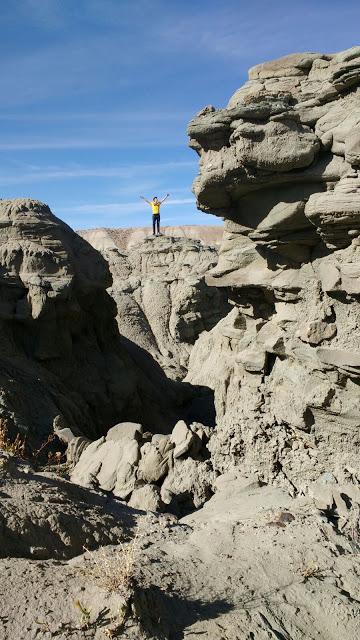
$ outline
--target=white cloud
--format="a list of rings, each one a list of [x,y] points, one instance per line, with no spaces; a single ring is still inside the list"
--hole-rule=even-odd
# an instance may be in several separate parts
[[[136,212],[145,211],[146,203],[139,201],[140,202],[116,203],[90,203],[79,205],[60,207],[58,208],[60,212],[85,213],[90,213],[119,214],[125,214]],[[191,204],[195,206],[195,198],[184,198],[182,199],[177,199],[169,200],[166,206],[168,209],[172,205],[176,206],[183,205],[187,205]]]
[[[0,143],[0,151],[35,151],[39,150],[84,149],[129,148],[127,147],[141,148],[156,147],[183,146],[180,142],[172,140],[168,138],[163,140],[156,139],[147,141],[126,141],[118,139],[103,139],[97,140],[93,138],[84,139],[74,139],[48,140],[24,142],[16,142]]]
[[[7,174],[3,170],[1,181],[3,185],[39,182],[50,180],[56,180],[90,178],[114,178],[133,179],[140,175],[168,171],[168,172],[185,168],[192,168],[195,170],[197,165],[196,161],[170,161],[148,164],[132,164],[114,167],[83,167],[79,166],[69,167],[39,167],[28,170],[19,168],[13,174]]]

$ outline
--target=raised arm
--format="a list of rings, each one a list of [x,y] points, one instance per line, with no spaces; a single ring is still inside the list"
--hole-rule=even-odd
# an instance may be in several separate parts
[[[160,202],[161,204],[165,202],[166,200],[170,195],[169,192]]]
[[[151,202],[144,197],[142,196],[139,197],[149,204],[151,204]]]

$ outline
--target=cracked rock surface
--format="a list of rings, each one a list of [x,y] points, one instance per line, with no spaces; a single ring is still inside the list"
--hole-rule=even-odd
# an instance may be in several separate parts
[[[185,377],[192,347],[201,333],[210,330],[229,310],[226,291],[208,286],[205,281],[205,274],[218,263],[218,249],[215,245],[221,237],[216,227],[205,227],[203,234],[204,240],[188,237],[181,237],[183,231],[202,237],[201,227],[168,228],[164,230],[165,234],[172,232],[174,236],[167,235],[156,237],[131,234],[126,249],[122,247],[125,241],[119,230],[114,230],[103,242],[103,236],[92,232],[81,232],[93,245],[97,246],[108,263],[112,278],[112,285],[108,290],[117,305],[117,319],[120,334],[151,354],[170,378],[181,379]],[[204,243],[213,242],[213,246]]]
[[[224,473],[231,465],[257,473],[266,481],[275,482],[293,492],[302,491],[323,473],[332,472],[340,483],[350,477],[359,482],[358,458],[360,451],[360,307],[359,303],[360,249],[360,167],[359,144],[360,101],[360,47],[332,55],[312,53],[296,54],[262,64],[250,70],[249,81],[234,94],[225,109],[204,108],[189,124],[190,144],[199,155],[199,175],[193,183],[199,209],[226,218],[218,265],[205,276],[208,284],[227,287],[234,309],[209,332],[200,336],[191,354],[187,380],[201,384],[205,379],[214,390],[217,415],[217,428],[209,446],[215,468]]]

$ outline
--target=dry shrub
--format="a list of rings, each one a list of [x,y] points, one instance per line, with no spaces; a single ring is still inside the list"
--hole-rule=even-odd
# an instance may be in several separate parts
[[[310,563],[300,566],[297,571],[302,577],[304,582],[313,577],[317,578],[321,577],[322,573],[321,569],[319,567],[315,562],[310,562]]]
[[[85,550],[89,553],[85,558],[86,564],[84,569],[84,573],[89,576],[101,587],[105,589],[109,592],[118,594],[128,603],[133,593],[140,567],[141,544],[149,524],[150,519],[149,516],[144,516],[138,520],[134,536],[129,542],[121,543],[115,548],[110,549],[107,547],[103,547],[96,551],[91,551]]]
[[[108,592],[118,595],[122,601],[111,618],[112,623],[108,628],[104,629],[105,635],[110,638],[115,638],[121,635],[129,615],[140,572],[141,560],[141,544],[151,520],[151,516],[144,516],[138,520],[134,536],[129,542],[121,543],[115,547],[103,547],[95,551],[86,550],[85,563],[80,569],[82,573]]]
[[[8,434],[8,429],[6,420],[0,416],[0,447],[4,452],[16,457],[25,458],[25,438],[21,438],[21,437],[18,433],[13,441],[11,440]]]
[[[19,434],[13,439],[9,436],[9,432],[7,419],[0,416],[0,449],[9,455],[26,460],[36,464],[40,458],[46,460],[45,464],[48,466],[55,465],[59,467],[64,457],[64,453],[60,451],[54,452],[50,450],[47,454],[47,461],[45,455],[46,450],[53,442],[57,438],[56,434],[50,434],[37,450],[31,451],[29,448],[26,452],[26,439]]]
[[[50,434],[37,450],[32,451],[32,456],[35,460],[39,458],[42,454],[44,454],[45,449],[55,440],[56,436],[55,434]]]

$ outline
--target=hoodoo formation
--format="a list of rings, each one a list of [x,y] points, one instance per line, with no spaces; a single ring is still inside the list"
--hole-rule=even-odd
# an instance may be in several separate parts
[[[194,183],[199,209],[226,217],[218,264],[206,277],[207,284],[229,288],[234,308],[209,334],[200,337],[191,355],[188,381],[199,383],[206,379],[216,391],[217,429],[211,444],[212,458],[216,468],[225,472],[231,465],[258,472],[265,481],[275,481],[290,490],[304,490],[324,473],[333,473],[340,482],[356,474],[359,453],[360,309],[359,303],[360,285],[360,47],[332,55],[309,53],[291,55],[250,69],[248,82],[233,95],[225,109],[204,108],[189,126],[190,144],[200,156],[200,173]]]

